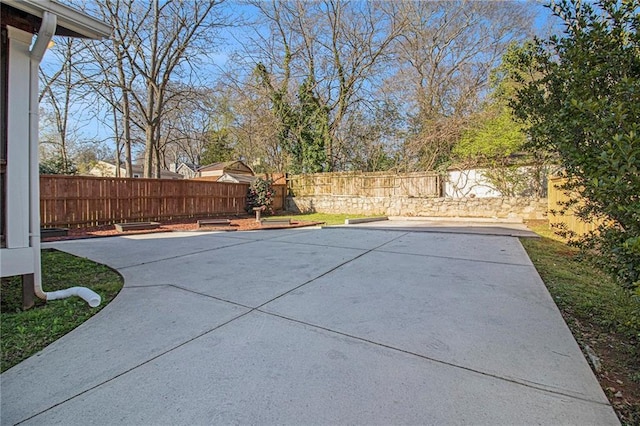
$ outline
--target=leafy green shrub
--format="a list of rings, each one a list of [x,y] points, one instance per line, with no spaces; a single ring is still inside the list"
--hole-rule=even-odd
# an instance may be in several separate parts
[[[625,287],[636,291],[636,295],[640,298],[640,237],[629,237],[627,233],[615,226],[605,223],[595,231],[581,238],[570,240],[570,244],[574,245],[594,255],[589,257],[597,266],[615,276],[618,281]]]
[[[272,181],[259,178],[257,178],[249,187],[247,195],[247,199],[246,208],[247,212],[252,213],[254,208],[258,207],[262,208],[263,214],[270,215],[274,213],[272,206],[273,200],[275,193],[274,189],[272,187]]]
[[[557,153],[570,182],[564,189],[575,192],[574,202],[576,215],[589,222],[592,218],[602,218],[606,222],[598,231],[576,241],[579,246],[599,258],[601,264],[614,274],[624,287],[639,289],[640,251],[636,240],[640,237],[640,75],[640,15],[636,12],[640,6],[639,0],[624,1],[604,0],[597,2],[583,2],[576,0],[559,0],[551,5],[553,13],[564,21],[566,29],[562,36],[554,36],[546,41],[538,41],[528,57],[522,57],[522,63],[532,64],[538,77],[517,91],[517,100],[512,104],[516,114],[527,126],[531,148]]]

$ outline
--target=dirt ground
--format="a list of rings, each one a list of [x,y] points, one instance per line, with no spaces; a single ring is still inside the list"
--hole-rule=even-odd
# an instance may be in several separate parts
[[[197,218],[192,219],[168,221],[160,222],[160,226],[156,229],[142,230],[133,230],[124,232],[120,232],[116,230],[114,225],[107,225],[83,228],[69,228],[67,237],[43,237],[41,241],[46,242],[67,240],[85,238],[91,238],[122,235],[129,235],[181,231],[245,231],[267,229],[283,229],[313,226],[321,224],[323,222],[296,221],[293,218],[290,225],[283,224],[263,225],[255,221],[255,217],[237,217],[216,217],[216,219],[229,219],[232,223],[228,226],[210,226],[199,228],[197,222]]]
[[[637,350],[633,346],[635,342],[629,342],[629,339],[593,324],[586,324],[580,321],[570,312],[562,310],[562,314],[584,353],[586,359],[590,359],[585,347],[588,345],[599,359],[601,366],[596,369],[591,361],[592,369],[609,400],[616,411],[623,425],[640,425],[640,360],[636,356]]]

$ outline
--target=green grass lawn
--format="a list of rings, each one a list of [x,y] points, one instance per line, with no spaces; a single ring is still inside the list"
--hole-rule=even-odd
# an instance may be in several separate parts
[[[1,350],[0,371],[4,371],[39,351],[78,326],[95,314],[115,297],[123,286],[123,279],[117,272],[103,265],[59,251],[51,250],[42,250],[42,263],[43,285],[44,291],[53,291],[75,286],[83,286],[92,289],[102,297],[102,302],[99,308],[91,308],[82,299],[75,297],[45,303],[39,299],[34,307],[26,311],[22,311],[22,299],[21,280],[17,277],[2,279],[0,290],[0,346]]]
[[[277,215],[283,217],[290,217],[295,220],[306,221],[310,221],[323,222],[329,225],[344,225],[346,219],[351,219],[367,217],[376,217],[379,215],[365,215],[343,214],[335,214],[313,213],[308,213],[304,214],[289,214]]]
[[[582,258],[576,249],[568,246],[549,229],[548,225],[529,226],[540,235],[541,239],[520,239],[566,321],[583,350],[588,345],[601,360],[602,370],[596,374],[602,386],[624,424],[635,425],[640,423],[640,299],[614,282],[611,277],[591,265],[587,258]]]

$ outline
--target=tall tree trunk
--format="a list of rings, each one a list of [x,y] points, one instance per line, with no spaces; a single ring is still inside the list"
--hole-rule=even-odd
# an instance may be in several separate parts
[[[161,177],[161,155],[160,150],[158,144],[159,143],[156,139],[155,150],[155,163],[154,161],[155,170],[154,170],[156,179]]]
[[[126,74],[124,68],[123,57],[122,53],[118,49],[116,60],[118,71],[118,76],[122,89],[122,110],[123,142],[125,154],[125,159],[126,177],[133,177],[131,151],[131,119],[129,95]],[[119,157],[119,150],[117,149],[117,154]]]
[[[118,125],[119,121],[115,107],[112,112],[114,127],[115,140],[116,146],[114,158],[116,167],[115,172],[115,177],[121,177],[121,171],[120,173],[121,164],[121,160],[120,156],[121,152],[120,150],[121,144],[121,139],[119,127]]]
[[[123,122],[124,142],[125,160],[126,172],[128,177],[133,177],[132,164],[131,141],[131,128],[130,107],[129,102],[128,95],[125,91],[123,94]]]

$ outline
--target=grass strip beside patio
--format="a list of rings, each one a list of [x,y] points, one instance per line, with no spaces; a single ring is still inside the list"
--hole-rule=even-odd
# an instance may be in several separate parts
[[[553,233],[547,224],[534,225],[529,224],[530,228],[540,235],[540,239],[520,239],[523,245],[562,314],[566,322],[587,358],[587,346],[599,359],[602,367],[595,374],[617,413],[623,425],[640,425],[640,298],[616,284],[611,277],[593,266],[588,258],[581,257],[577,249],[569,246]]]
[[[38,299],[35,306],[28,310],[22,310],[22,286],[20,277],[2,278],[0,290],[0,345],[1,349],[0,370],[3,372],[41,350],[78,326],[97,313],[115,297],[123,286],[123,279],[118,273],[106,266],[56,250],[42,250],[42,263],[43,287],[46,292],[77,286],[87,287],[98,293],[102,298],[102,304],[97,308],[90,308],[85,301],[76,297],[51,301],[47,303]]]
[[[314,213],[292,214],[289,213],[270,217],[289,217],[293,220],[298,221],[323,222],[327,225],[345,225],[345,219],[350,219],[382,216],[380,215],[366,215],[344,214],[336,214]]]

